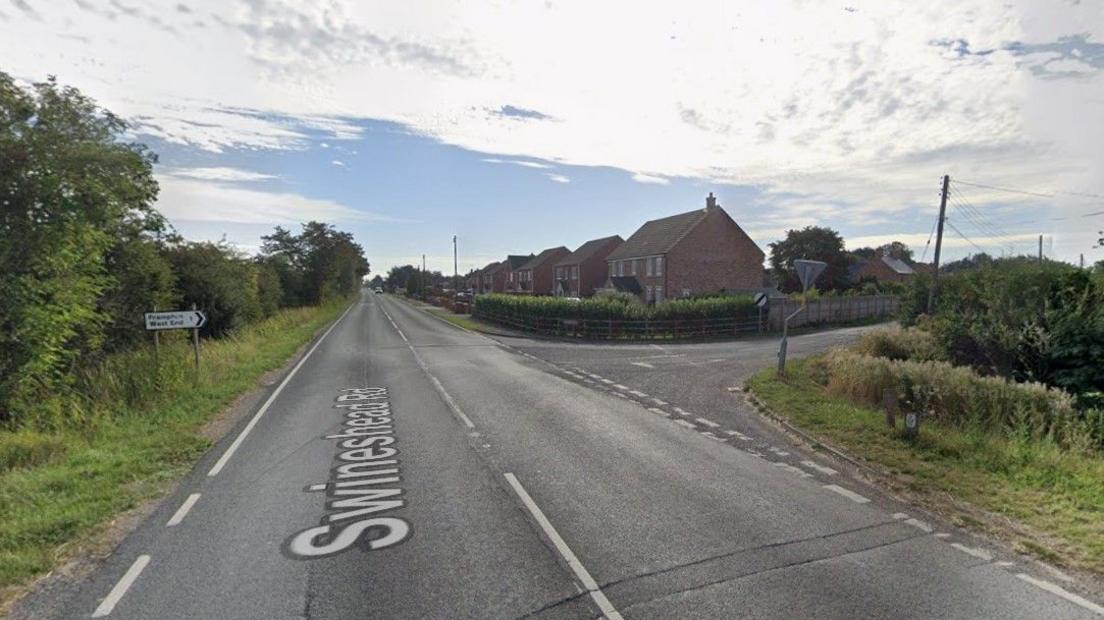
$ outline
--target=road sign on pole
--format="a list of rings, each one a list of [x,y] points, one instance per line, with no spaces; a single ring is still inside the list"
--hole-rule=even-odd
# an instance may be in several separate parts
[[[145,330],[196,329],[202,327],[206,322],[206,317],[203,312],[196,310],[186,310],[188,311],[154,312],[145,313]]]
[[[756,305],[761,308],[766,306],[768,302],[768,296],[764,293],[761,292],[756,294],[754,300]]]
[[[824,270],[827,266],[826,262],[812,260],[796,259],[793,263],[803,288],[803,292],[807,291],[814,281]]]

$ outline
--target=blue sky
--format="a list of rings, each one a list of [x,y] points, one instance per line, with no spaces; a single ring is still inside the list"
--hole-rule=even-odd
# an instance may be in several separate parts
[[[1034,252],[1037,234],[1044,234],[1047,255],[1069,261],[1104,259],[1095,244],[1104,203],[1104,4],[942,0],[925,3],[687,2],[671,7],[612,2],[489,3],[255,0],[168,2],[153,0],[0,0],[0,69],[29,82],[56,74],[131,122],[134,136],[160,153],[161,209],[189,239],[225,239],[251,252],[270,228],[318,218],[355,233],[377,272],[427,255],[428,266],[451,273],[451,235],[459,235],[462,271],[499,258],[631,231],[646,220],[700,207],[709,191],[763,248],[791,228],[814,224],[837,228],[852,247],[901,239],[922,255],[936,217],[940,176],[955,179],[945,251],[950,259],[983,249],[993,253]]]

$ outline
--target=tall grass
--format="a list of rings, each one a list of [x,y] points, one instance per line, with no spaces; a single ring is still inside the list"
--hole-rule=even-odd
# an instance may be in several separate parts
[[[928,414],[939,420],[963,427],[975,427],[988,430],[1004,430],[1033,439],[1052,439],[1064,447],[1081,452],[1092,452],[1104,446],[1104,414],[1099,411],[1077,411],[1073,397],[1062,391],[1037,383],[1016,383],[1002,378],[980,376],[971,369],[937,361],[920,362],[888,359],[839,350],[810,362],[810,369],[832,393],[866,405],[880,405],[885,390],[891,391],[904,409]]]
[[[927,361],[945,361],[945,356],[937,340],[930,332],[914,328],[890,328],[876,330],[863,334],[859,340],[851,349],[860,354],[896,360]]]

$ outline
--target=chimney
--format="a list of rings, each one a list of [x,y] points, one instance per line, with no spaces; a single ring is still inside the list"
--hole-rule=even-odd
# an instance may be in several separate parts
[[[716,199],[711,191],[706,199],[706,209],[708,210],[716,208],[717,204],[716,203]]]

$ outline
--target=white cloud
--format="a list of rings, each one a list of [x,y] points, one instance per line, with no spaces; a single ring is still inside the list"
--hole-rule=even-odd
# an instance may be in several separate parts
[[[336,159],[331,161],[331,164],[338,167],[344,167],[346,166],[345,162]]]
[[[560,174],[548,173],[545,175],[551,180],[557,183],[565,184],[570,183],[570,178]]]
[[[659,184],[664,185],[669,184],[669,179],[661,176],[652,175],[641,173],[635,173],[631,176],[633,180],[639,183],[652,184]]]
[[[551,165],[536,162],[521,160],[509,160],[497,158],[484,158],[480,160],[485,163],[500,164],[508,164],[537,169],[552,169]]]
[[[197,181],[170,175],[160,175],[158,179],[161,190],[157,205],[160,212],[173,221],[191,221],[277,225],[294,225],[311,220],[331,222],[399,222],[403,220],[385,215],[354,209],[332,200],[309,198],[295,193],[257,190],[228,184]]]
[[[313,135],[342,140],[362,135],[357,119],[373,118],[406,124],[413,132],[479,152],[501,154],[491,162],[549,169],[549,164],[610,166],[632,172],[638,183],[679,176],[753,185],[765,191],[757,207],[778,216],[763,228],[775,228],[811,213],[857,228],[895,221],[921,207],[930,208],[932,188],[942,174],[1016,187],[1052,187],[1104,194],[1104,124],[1084,122],[1104,113],[1104,72],[1083,57],[1067,58],[1052,50],[1017,55],[1003,48],[1008,43],[1046,44],[1078,32],[1097,42],[1104,34],[1099,5],[986,0],[869,3],[850,13],[834,3],[688,1],[676,7],[657,3],[434,3],[378,6],[347,0],[306,3],[259,0],[231,8],[217,0],[196,0],[189,15],[163,11],[155,0],[132,0],[125,4],[89,1],[90,12],[69,3],[41,3],[34,18],[17,12],[3,25],[19,36],[0,36],[5,69],[35,80],[54,73],[136,122],[138,131],[211,151],[233,148],[302,148]],[[1055,216],[1075,208],[1077,203],[1063,198],[1044,205]],[[611,48],[609,23],[623,23]]]
[[[227,167],[203,167],[199,168],[176,168],[166,169],[162,172],[173,176],[212,181],[239,182],[245,182],[271,180],[278,178],[272,175]]]

